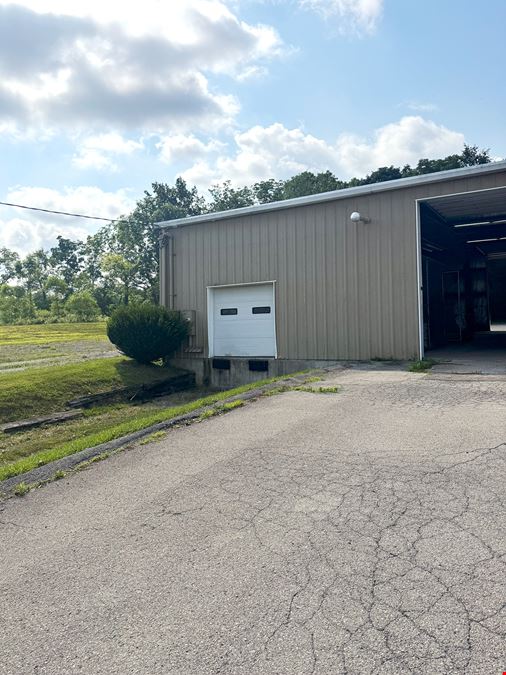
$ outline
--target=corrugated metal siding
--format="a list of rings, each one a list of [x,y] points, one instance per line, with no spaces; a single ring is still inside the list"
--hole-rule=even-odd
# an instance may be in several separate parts
[[[299,359],[337,359],[412,358],[418,353],[418,319],[416,262],[416,199],[506,185],[506,172],[344,199],[336,201],[180,227],[169,232],[174,238],[174,279],[175,307],[179,309],[195,309],[197,313],[195,345],[207,352],[207,286],[276,280],[276,310],[278,354],[280,358]],[[168,296],[168,261],[165,247],[162,269],[162,299]],[[354,209],[371,218],[371,224],[353,224],[348,217]]]

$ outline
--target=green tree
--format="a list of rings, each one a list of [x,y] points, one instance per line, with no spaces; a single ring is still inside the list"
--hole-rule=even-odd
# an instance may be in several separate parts
[[[13,292],[13,288],[6,284],[0,284],[0,324],[12,324],[16,322],[17,313],[19,310],[19,304]],[[24,289],[18,288],[22,291]]]
[[[64,313],[64,305],[69,293],[69,288],[65,281],[61,278],[55,275],[50,275],[46,281],[45,288],[49,303],[51,316],[56,319],[61,319]]]
[[[151,301],[157,303],[159,294],[158,279],[159,231],[155,223],[202,213],[205,208],[205,203],[195,187],[189,188],[183,178],[178,178],[174,186],[161,183],[153,183],[151,192],[145,191],[143,198],[139,201],[131,214],[110,226],[109,252],[118,254],[130,263],[132,275],[131,284],[142,290]]]
[[[30,320],[35,318],[35,312],[34,293],[42,288],[43,280],[43,276],[38,255],[35,253],[27,255],[23,260],[16,262],[16,276],[21,282],[23,287],[26,292],[26,296],[28,303],[28,312],[25,319]]]
[[[391,166],[385,167],[381,167],[367,175],[366,178],[361,181],[362,184],[369,184],[382,182],[402,178],[402,171],[397,167]]]
[[[17,253],[3,246],[0,250],[0,284],[4,284],[16,278],[17,275],[16,268],[20,261],[19,256]]]
[[[284,184],[283,193],[283,198],[286,199],[315,194],[341,189],[347,185],[336,178],[332,172],[327,171],[316,174],[309,171],[305,171],[287,180]]]
[[[33,304],[30,300],[25,289],[20,285],[10,286],[6,284],[0,286],[0,324],[21,324],[33,322],[35,315]]]
[[[32,253],[27,255],[22,262],[23,277],[27,286],[27,290],[29,294],[33,294],[34,305],[39,309],[48,309],[48,303],[46,291],[46,283],[49,276],[49,271],[50,267],[48,254],[42,248]]]
[[[111,234],[109,226],[101,229],[93,235],[88,236],[82,247],[82,251],[84,259],[83,268],[76,283],[77,287],[82,290],[91,289],[93,291],[102,277],[101,262],[104,252],[108,251],[110,247]]]
[[[200,196],[196,187],[189,188],[184,179],[178,176],[174,186],[156,182],[152,184],[152,194],[145,190],[145,197],[138,203],[134,213],[139,209],[146,208],[151,216],[155,215],[155,222],[202,214],[206,209],[204,197]]]
[[[463,168],[467,166],[473,166],[492,162],[491,161],[489,148],[480,150],[477,146],[470,146],[465,144],[463,150],[460,154],[449,155],[444,158],[431,160],[426,158],[420,159],[414,169],[408,165],[403,168],[402,172],[402,177],[425,174],[448,170]]]
[[[89,322],[96,321],[100,314],[100,309],[96,301],[89,291],[81,291],[73,294],[68,298],[65,304],[65,312],[69,317],[81,322]]]
[[[216,184],[209,188],[209,192],[212,198],[209,208],[210,212],[215,212],[251,206],[255,203],[255,195],[253,190],[249,187],[245,186],[238,188],[232,188],[230,179],[221,184]]]
[[[131,290],[133,286],[136,275],[135,265],[122,256],[116,253],[111,253],[104,256],[102,263],[102,268],[105,275],[115,284],[121,287],[122,301],[125,306],[129,304]]]
[[[55,274],[61,277],[67,285],[70,292],[73,290],[75,279],[79,274],[82,268],[84,262],[83,245],[82,241],[73,241],[60,235],[57,238],[57,246],[52,248],[51,247],[49,261]]]
[[[465,144],[463,152],[461,154],[461,161],[463,166],[470,166],[486,164],[492,162],[490,155],[490,149],[479,149],[477,145],[471,146]]]
[[[252,190],[255,198],[260,204],[278,201],[283,199],[284,181],[271,178],[270,179],[258,182],[253,185]]]

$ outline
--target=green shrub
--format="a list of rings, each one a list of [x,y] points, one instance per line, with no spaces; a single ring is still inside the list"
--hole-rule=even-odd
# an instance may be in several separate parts
[[[159,306],[151,305],[136,305],[121,307],[114,311],[107,323],[107,334],[111,342],[116,345],[122,353],[140,363],[146,364],[164,358],[170,358],[180,346],[188,334],[188,325],[186,320],[182,318],[179,312],[171,311]]]
[[[40,325],[45,324],[50,322],[50,318],[51,316],[49,310],[45,309],[38,309],[35,313],[35,317],[32,321],[32,324],[36,325]]]

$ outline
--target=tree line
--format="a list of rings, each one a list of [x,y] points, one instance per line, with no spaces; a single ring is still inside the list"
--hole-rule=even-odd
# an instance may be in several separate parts
[[[342,181],[329,171],[317,173],[304,171],[286,180],[269,179],[236,189],[229,181],[209,188],[210,200],[206,200],[195,187],[189,187],[181,177],[173,184],[153,183],[150,191],[146,191],[131,213],[114,222],[107,224],[84,241],[75,241],[58,235],[56,245],[48,250],[40,249],[22,257],[7,248],[0,248],[0,324],[17,324],[71,321],[91,321],[110,314],[115,307],[135,303],[158,303],[158,232],[154,223],[183,217],[261,204],[351,187],[491,162],[489,151],[466,145],[461,153],[434,160],[420,159],[416,166],[382,167],[368,174],[365,178]]]

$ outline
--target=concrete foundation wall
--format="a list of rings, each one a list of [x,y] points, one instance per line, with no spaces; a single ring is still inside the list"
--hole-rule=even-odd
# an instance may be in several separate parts
[[[336,365],[338,361],[318,360],[299,360],[277,359],[267,359],[268,371],[250,371],[250,360],[246,358],[227,359],[230,363],[230,369],[218,369],[213,367],[213,359],[203,358],[180,358],[171,360],[171,364],[179,368],[183,368],[194,372],[197,385],[203,385],[225,389],[269,378],[302,371],[313,368],[329,367]]]

